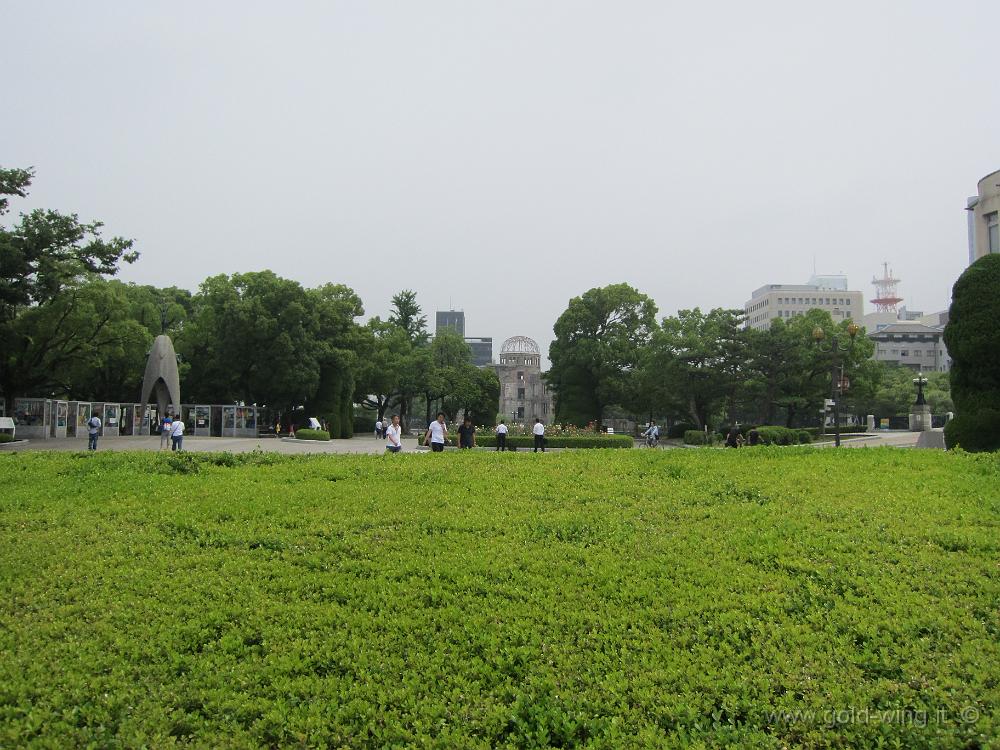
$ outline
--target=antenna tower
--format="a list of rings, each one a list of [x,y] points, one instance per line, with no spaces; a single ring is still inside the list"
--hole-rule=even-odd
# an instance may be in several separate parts
[[[877,288],[877,294],[875,299],[869,300],[875,307],[877,312],[897,312],[897,305],[904,300],[897,295],[897,286],[901,280],[894,278],[886,261],[883,265],[883,274],[882,278],[873,278],[872,283]]]

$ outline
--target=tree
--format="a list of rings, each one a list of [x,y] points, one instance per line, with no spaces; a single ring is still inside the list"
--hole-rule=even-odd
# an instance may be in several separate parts
[[[320,352],[317,342],[318,323],[312,299],[298,282],[280,278],[270,271],[209,277],[203,282],[195,299],[195,312],[192,320],[178,336],[177,352],[190,367],[184,389],[194,401],[204,403],[226,403],[234,401],[262,404],[285,412],[302,405],[316,394],[320,378]]]
[[[953,286],[953,293],[944,340],[953,363],[950,373],[951,392],[957,415],[946,427],[946,438],[950,447],[959,443],[967,450],[1000,450],[1000,434],[996,429],[996,422],[1000,417],[1000,335],[997,328],[997,321],[1000,314],[1000,255],[992,254],[980,258],[966,269]]]
[[[405,331],[411,342],[416,346],[421,346],[427,344],[429,339],[429,334],[426,329],[427,320],[416,300],[416,293],[410,290],[403,290],[392,297],[392,311],[389,318],[389,322]]]
[[[635,375],[643,347],[647,345],[655,328],[656,307],[651,299],[627,284],[622,283],[589,290],[580,297],[573,298],[554,326],[555,338],[549,352],[551,368],[547,374],[548,382],[555,392],[557,422],[582,424],[592,420],[600,422],[608,406],[630,401],[635,393]]]
[[[306,291],[316,318],[315,343],[316,355],[319,366],[319,380],[315,394],[306,402],[308,415],[327,419],[331,437],[348,438],[353,437],[353,398],[358,369],[357,350],[361,336],[355,319],[364,313],[362,302],[355,292],[345,285],[326,284],[318,288]]]
[[[746,334],[740,327],[742,311],[718,308],[705,313],[696,309],[679,311],[678,316],[664,318],[658,331],[654,333],[644,361],[645,381],[658,384],[653,394],[660,400],[656,404],[664,413],[681,414],[701,427],[708,424],[715,413],[724,405],[728,406],[729,416],[733,420],[742,383],[747,355]]]
[[[12,227],[0,227],[0,387],[9,413],[16,394],[44,394],[68,388],[67,368],[89,360],[95,350],[128,336],[116,311],[97,304],[91,291],[81,289],[88,283],[117,273],[120,262],[133,263],[139,254],[131,250],[133,242],[122,238],[101,239],[101,222],[81,223],[75,214],[64,215],[52,210],[37,209],[25,215]],[[0,216],[9,210],[9,196],[25,197],[34,174],[30,169],[0,169]]]

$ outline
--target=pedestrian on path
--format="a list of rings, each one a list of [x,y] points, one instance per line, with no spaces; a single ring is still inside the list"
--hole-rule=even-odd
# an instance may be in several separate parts
[[[534,452],[538,452],[540,448],[542,452],[545,452],[544,426],[539,418],[536,417],[534,427],[533,425],[534,445]]]
[[[182,444],[185,428],[184,422],[179,418],[173,421],[171,429],[171,440],[172,442],[171,451],[182,451]]]
[[[466,416],[461,427],[458,428],[459,438],[459,449],[471,449],[476,446],[475,433],[475,429],[470,418]]]
[[[164,450],[169,442],[172,432],[172,416],[168,414],[162,420],[160,432],[160,444],[159,449]]]
[[[447,427],[445,423],[445,416],[443,412],[439,412],[436,417],[435,421],[431,422],[425,435],[424,441],[424,445],[430,445],[433,452],[443,452],[447,438]]]
[[[506,451],[506,441],[508,429],[504,421],[502,419],[496,428],[496,451]]]
[[[99,415],[95,412],[89,419],[87,422],[88,432],[88,450],[92,451],[96,451],[99,434],[102,427],[102,421]]]
[[[385,430],[386,436],[386,451],[393,453],[399,453],[401,450],[401,432],[399,416],[393,414],[392,420]]]

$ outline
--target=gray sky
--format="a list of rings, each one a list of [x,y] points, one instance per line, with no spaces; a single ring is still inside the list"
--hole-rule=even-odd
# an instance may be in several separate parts
[[[14,210],[45,206],[105,221],[109,233],[133,237],[143,258],[121,275],[128,281],[195,288],[208,275],[269,268],[311,287],[332,280],[357,290],[369,314],[386,315],[392,293],[412,287],[433,326],[433,312],[450,304],[466,311],[468,336],[494,336],[531,335],[545,348],[569,299],[594,286],[626,280],[654,298],[663,316],[688,307],[739,306],[765,283],[805,283],[812,271],[844,274],[871,299],[871,277],[887,259],[901,278],[905,305],[928,312],[948,306],[951,285],[967,263],[965,200],[981,177],[1000,167],[1000,3],[990,0],[945,3],[938,0],[643,2],[428,0],[421,2],[0,2],[4,29],[0,165],[37,167],[33,195]]]

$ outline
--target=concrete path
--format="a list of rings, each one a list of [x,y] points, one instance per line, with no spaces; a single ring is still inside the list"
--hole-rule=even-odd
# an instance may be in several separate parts
[[[363,453],[380,454],[385,451],[385,442],[370,436],[357,436],[348,440],[332,440],[327,442],[269,438],[217,438],[185,436],[183,440],[184,451],[241,453],[256,450],[286,454],[345,453]],[[87,447],[87,438],[43,439],[0,445],[1,451],[85,451]],[[157,451],[161,448],[159,435],[138,437],[104,437],[99,439],[98,451]],[[417,442],[415,437],[402,439],[403,452],[417,452]]]

